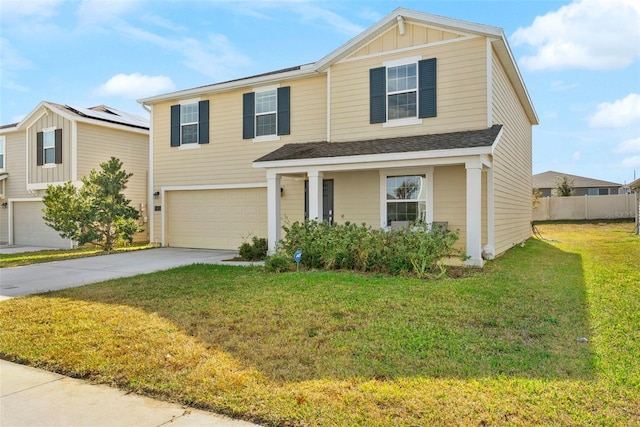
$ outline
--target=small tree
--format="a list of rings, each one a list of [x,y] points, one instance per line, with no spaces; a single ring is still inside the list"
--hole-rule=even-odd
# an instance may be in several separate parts
[[[560,197],[566,197],[574,195],[573,180],[565,176],[557,177],[554,183],[553,195]]]
[[[532,194],[532,206],[534,210],[538,208],[542,194],[541,190],[538,188],[534,188]]]
[[[141,230],[137,222],[139,214],[122,192],[126,189],[126,185],[132,174],[122,170],[122,161],[112,156],[109,161],[100,164],[101,171],[91,170],[89,177],[82,177],[82,187],[76,188],[70,181],[60,186],[48,185],[47,194],[42,198],[45,206],[43,210],[45,223],[58,232],[61,236],[75,241],[80,245],[91,243],[103,248],[104,252],[111,252],[115,244],[126,242],[132,243],[134,234]]]

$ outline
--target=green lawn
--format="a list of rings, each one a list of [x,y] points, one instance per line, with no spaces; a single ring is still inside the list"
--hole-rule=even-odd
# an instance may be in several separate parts
[[[22,266],[41,263],[94,256],[103,255],[105,254],[101,248],[93,247],[84,247],[82,248],[68,250],[60,249],[50,249],[33,252],[16,253],[8,254],[0,254],[0,268],[4,268]],[[113,252],[124,252],[152,248],[147,244],[134,244],[132,245],[115,248]]]
[[[479,272],[454,279],[430,281],[335,272],[265,273],[261,268],[198,265],[31,297],[10,300],[0,303],[0,357],[269,425],[351,426],[444,425],[640,425],[640,238],[632,235],[633,223],[537,225],[543,236],[554,241],[531,240],[523,247],[517,246]]]

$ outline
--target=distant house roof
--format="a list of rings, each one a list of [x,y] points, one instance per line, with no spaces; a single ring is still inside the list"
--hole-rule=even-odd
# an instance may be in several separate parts
[[[554,171],[548,171],[542,173],[533,175],[532,184],[533,188],[543,189],[546,188],[554,188],[556,180],[559,178],[566,177],[573,181],[573,187],[578,188],[612,187],[621,187],[622,184],[606,181],[568,174]]]
[[[492,146],[502,129],[502,125],[494,125],[490,128],[481,130],[454,132],[449,133],[379,139],[348,142],[325,142],[297,143],[287,144],[276,150],[256,160],[256,163],[263,162],[338,157],[364,155],[398,153],[475,148]]]
[[[38,113],[43,108],[48,109],[64,116],[68,119],[84,121],[89,123],[102,122],[125,126],[148,131],[150,126],[150,119],[133,114],[121,111],[112,107],[101,105],[89,108],[76,107],[45,101],[41,101],[21,122],[0,126],[0,131],[9,132],[20,129],[38,117]]]

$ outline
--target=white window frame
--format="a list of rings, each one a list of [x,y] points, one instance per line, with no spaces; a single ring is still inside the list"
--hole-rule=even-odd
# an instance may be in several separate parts
[[[55,135],[56,127],[49,127],[51,128],[46,128],[42,130],[43,134],[42,138],[43,144],[42,143],[43,154],[42,152],[43,158],[43,167],[53,167],[56,165],[55,160]],[[53,150],[53,160],[49,162],[47,160],[47,150]],[[52,141],[52,146],[48,147],[46,143],[47,135],[51,135]]]
[[[380,170],[380,227],[386,230],[390,230],[390,224],[387,224],[387,195],[387,178],[398,176],[411,176],[420,175],[424,177],[423,186],[420,193],[421,197],[416,200],[419,202],[425,202],[424,221],[429,224],[433,222],[433,173],[434,169],[431,165],[426,167],[397,169],[390,169]]]
[[[279,141],[280,137],[278,134],[278,89],[281,85],[273,85],[253,89],[254,95],[254,121],[255,137],[253,138],[253,142],[258,142]],[[273,111],[258,113],[258,94],[272,91],[275,91],[276,101],[275,110]],[[268,115],[273,114],[276,122],[275,133],[258,136],[258,116],[264,115]]]
[[[393,60],[384,62],[383,65],[385,68],[385,78],[386,90],[385,99],[387,116],[386,120],[383,124],[383,127],[391,127],[413,125],[419,125],[423,123],[423,120],[418,117],[419,107],[419,75],[418,62],[422,60],[422,56],[415,56],[397,60]],[[411,92],[411,90],[394,91],[390,93],[389,86],[389,72],[390,68],[398,67],[408,65],[415,65],[416,73],[416,85],[414,90],[416,95],[416,117],[389,119],[389,97],[392,95]]]
[[[180,146],[190,146],[198,143],[199,137],[198,133],[199,131],[199,116],[198,118],[199,110],[199,100],[188,100],[180,102]],[[195,125],[196,132],[196,136],[195,141],[191,142],[184,142],[183,137],[183,128],[186,126],[192,126]],[[183,122],[183,108],[195,105],[196,115],[196,121]]]

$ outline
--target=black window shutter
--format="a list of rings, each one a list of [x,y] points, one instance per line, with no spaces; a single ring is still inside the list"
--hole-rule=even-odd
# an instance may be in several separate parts
[[[55,158],[55,163],[57,164],[61,164],[62,162],[62,129],[56,129],[55,132],[55,150],[54,154]]]
[[[384,67],[370,69],[370,124],[378,123],[382,123],[386,121],[386,68]]]
[[[198,126],[199,144],[205,144],[209,143],[209,100],[200,101],[198,106],[199,112],[199,121]]]
[[[44,162],[43,159],[43,132],[37,132],[36,154],[37,160],[37,164],[38,166],[42,166]]]
[[[180,147],[180,105],[171,105],[171,126],[170,147]]]
[[[277,88],[277,135],[290,135],[290,87],[289,86],[285,87]]]
[[[419,82],[419,118],[437,117],[436,98],[436,58],[432,58],[430,59],[422,60],[418,62]]]
[[[250,139],[254,138],[255,134],[255,129],[254,119],[255,113],[255,94],[252,92],[243,94],[243,139]]]

